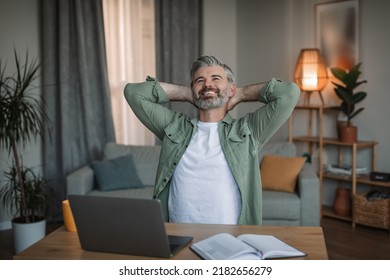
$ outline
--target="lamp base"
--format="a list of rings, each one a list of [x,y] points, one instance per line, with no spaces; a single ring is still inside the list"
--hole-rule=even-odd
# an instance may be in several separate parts
[[[310,106],[310,100],[311,94],[314,92],[310,91],[306,91],[306,93],[304,103],[306,106]],[[325,106],[325,104],[321,91],[317,91],[319,94],[322,105],[323,106]]]

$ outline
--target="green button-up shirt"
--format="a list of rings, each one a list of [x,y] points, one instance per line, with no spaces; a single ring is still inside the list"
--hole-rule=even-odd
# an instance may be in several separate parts
[[[219,122],[218,130],[221,147],[234,178],[240,190],[242,206],[238,224],[262,224],[262,191],[258,155],[261,148],[289,117],[298,100],[300,92],[296,84],[283,82],[279,80],[273,79],[259,90],[259,101],[265,104],[254,112],[250,113],[239,119],[234,119],[227,113],[224,119]],[[170,181],[175,169],[197,129],[198,118],[192,119],[181,113],[170,110],[164,104],[169,102],[168,96],[156,79],[148,77],[146,82],[127,84],[124,91],[126,100],[142,123],[149,129],[162,141],[162,145],[155,183],[154,197],[161,200],[166,221],[168,221],[168,200]]]

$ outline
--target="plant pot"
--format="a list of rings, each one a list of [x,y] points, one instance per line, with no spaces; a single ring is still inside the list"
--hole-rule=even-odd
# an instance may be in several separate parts
[[[337,123],[337,135],[338,139],[341,139],[341,131],[342,127],[343,127],[347,126],[348,122],[343,120],[338,120]]]
[[[340,216],[349,217],[351,214],[352,205],[351,200],[351,193],[350,189],[344,188],[338,188],[336,191],[335,199],[333,205],[333,209],[335,214]]]
[[[12,220],[12,225],[14,241],[14,245],[15,255],[21,252],[46,236],[46,219],[31,223],[19,223],[16,219]]]
[[[357,127],[355,126],[353,126],[349,125],[351,126],[346,126],[340,127],[340,141],[346,143],[353,143],[357,142]]]

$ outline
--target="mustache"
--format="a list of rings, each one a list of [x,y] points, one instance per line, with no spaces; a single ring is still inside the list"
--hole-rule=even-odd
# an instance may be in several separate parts
[[[207,92],[211,91],[217,93],[219,95],[221,91],[219,90],[221,89],[209,87],[206,87],[204,88],[199,91],[199,95],[203,95]]]

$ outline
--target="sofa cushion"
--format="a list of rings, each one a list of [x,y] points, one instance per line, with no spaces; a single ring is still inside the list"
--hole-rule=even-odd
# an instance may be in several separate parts
[[[135,167],[140,180],[144,186],[150,186],[155,184],[155,179],[157,171],[161,146],[148,146],[126,145],[113,143],[109,143],[105,146],[103,159],[111,159],[122,156],[127,155],[132,155],[133,159],[135,163]]]
[[[262,186],[264,190],[272,190],[286,192],[294,192],[297,178],[304,164],[306,159],[303,157],[289,157],[274,155],[265,155],[261,163],[260,167]]]
[[[132,155],[126,155],[109,160],[97,161],[92,162],[91,166],[94,171],[95,178],[96,178],[98,187],[100,191],[105,191],[121,189],[142,187],[142,183],[139,178],[137,173],[133,159]]]
[[[301,217],[301,201],[299,196],[296,192],[292,193],[283,192],[275,191],[263,191],[263,220],[268,220],[279,221],[277,220],[286,221],[300,221]]]

